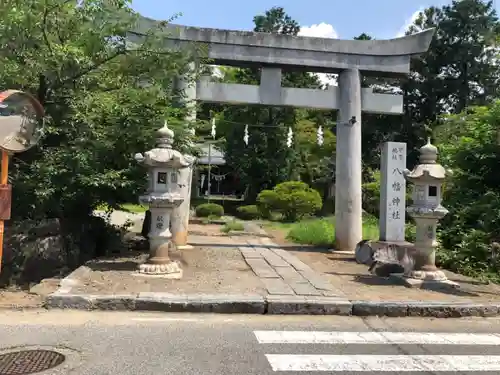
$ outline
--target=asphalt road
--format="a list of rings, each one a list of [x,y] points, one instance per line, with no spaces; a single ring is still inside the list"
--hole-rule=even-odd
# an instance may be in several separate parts
[[[500,319],[470,319],[458,320],[446,319],[328,317],[320,316],[267,316],[136,313],[115,313],[62,311],[4,312],[0,314],[0,328],[1,348],[10,352],[15,347],[47,349],[56,348],[68,357],[63,364],[44,373],[51,374],[189,375],[229,375],[314,374],[318,373],[341,374],[434,374],[438,373],[483,374],[498,374],[500,370]]]

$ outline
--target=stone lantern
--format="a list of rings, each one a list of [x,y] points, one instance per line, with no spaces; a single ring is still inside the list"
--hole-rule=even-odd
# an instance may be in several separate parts
[[[442,285],[457,286],[459,285],[447,279],[446,275],[435,266],[436,231],[437,223],[449,212],[441,205],[442,195],[442,186],[447,173],[444,167],[437,163],[438,148],[431,144],[429,137],[427,144],[420,148],[419,164],[411,171],[406,169],[404,173],[405,179],[413,184],[413,203],[407,209],[408,214],[414,218],[416,225],[416,234],[414,259],[415,263],[413,269],[402,276],[407,286],[416,287],[430,287]]]
[[[135,155],[135,159],[148,168],[148,189],[145,194],[138,198],[141,203],[148,204],[151,215],[151,223],[148,235],[150,247],[150,255],[147,261],[139,266],[139,274],[154,275],[172,278],[182,278],[182,270],[177,262],[172,261],[169,256],[169,250],[172,245],[170,227],[172,211],[182,203],[184,199],[181,193],[182,184],[179,180],[179,174],[181,169],[188,167],[192,164],[192,160],[178,151],[172,149],[174,134],[165,121],[164,126],[157,131],[157,146],[143,155],[139,153]]]

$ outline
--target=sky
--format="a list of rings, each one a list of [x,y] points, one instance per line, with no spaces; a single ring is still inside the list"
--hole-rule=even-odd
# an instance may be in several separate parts
[[[364,32],[377,39],[388,39],[403,35],[406,28],[421,10],[433,5],[440,6],[450,3],[450,0],[283,0],[279,2],[270,0],[211,0],[185,0],[179,1],[157,0],[133,0],[133,8],[145,16],[159,20],[168,20],[173,16],[180,13],[173,23],[191,26],[237,30],[251,30],[253,26],[253,17],[258,14],[262,14],[272,6],[282,6],[287,13],[301,25],[302,30],[301,34],[305,36],[351,39]],[[500,7],[500,0],[496,0],[497,4],[497,12]]]

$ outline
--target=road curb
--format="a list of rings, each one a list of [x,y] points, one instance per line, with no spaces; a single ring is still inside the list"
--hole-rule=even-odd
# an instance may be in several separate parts
[[[446,318],[475,317],[491,317],[500,315],[500,304],[495,303],[490,304],[467,302],[460,303],[454,302],[427,302],[407,301],[391,302],[357,301],[352,301],[352,315],[359,316],[378,316],[401,317],[423,317]]]
[[[435,303],[407,301],[395,302],[351,301],[345,299],[332,297],[280,296],[238,295],[210,295],[206,294],[190,295],[183,295],[163,293],[140,293],[136,295],[81,295],[56,292],[46,297],[44,307],[48,309],[66,309],[116,311],[145,311],[168,312],[261,314],[276,315],[319,315],[415,317],[453,318],[468,317],[491,317],[500,315],[500,304],[448,303]]]

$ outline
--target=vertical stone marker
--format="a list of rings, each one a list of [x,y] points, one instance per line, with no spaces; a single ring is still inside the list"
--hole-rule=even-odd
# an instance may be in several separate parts
[[[405,241],[405,213],[406,191],[406,181],[403,172],[406,168],[406,143],[396,142],[385,142],[383,148],[381,162],[381,178],[380,201],[379,232],[380,241],[397,242]]]

